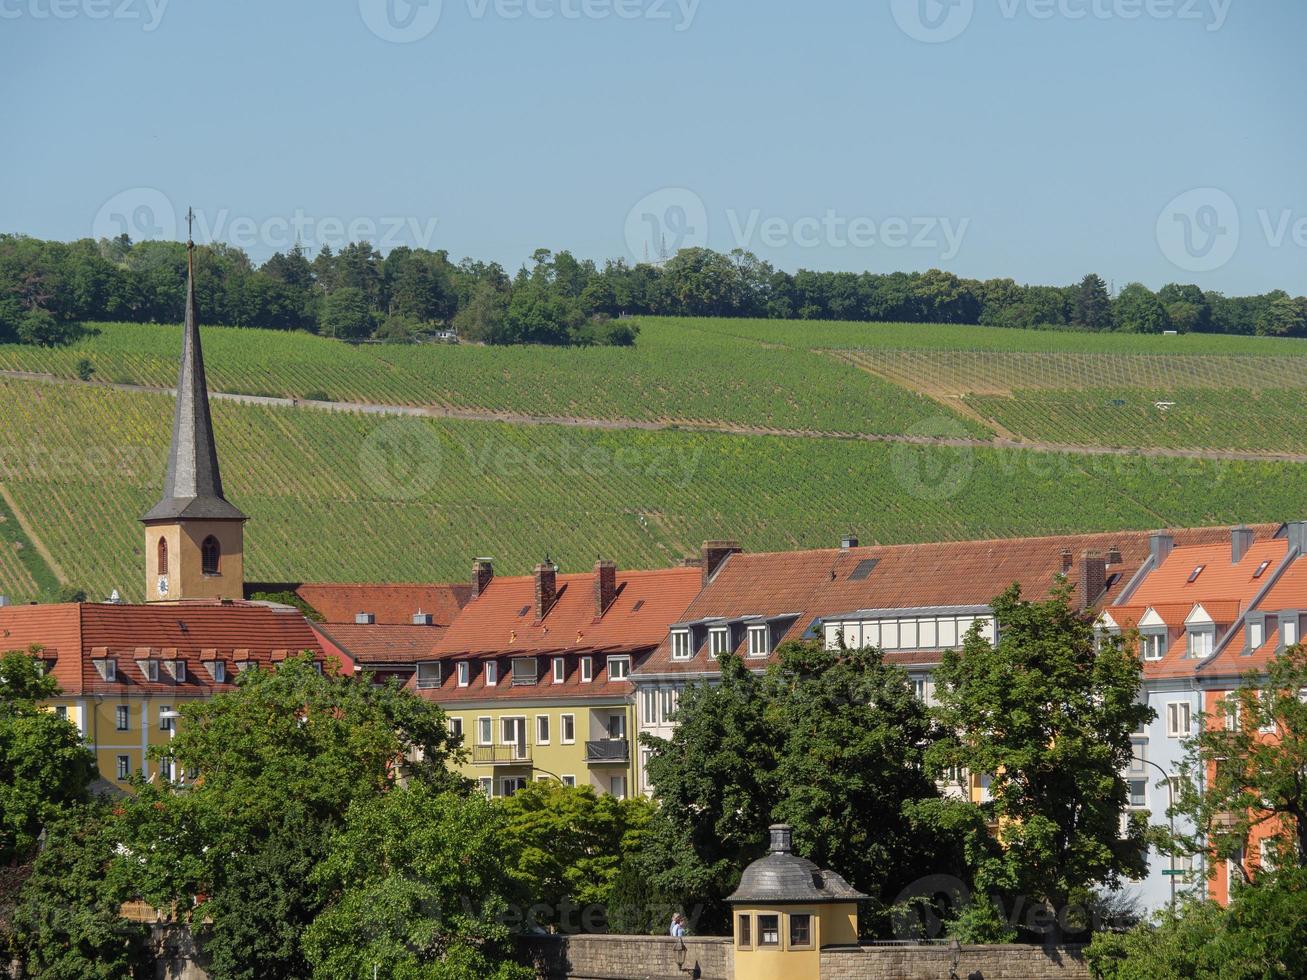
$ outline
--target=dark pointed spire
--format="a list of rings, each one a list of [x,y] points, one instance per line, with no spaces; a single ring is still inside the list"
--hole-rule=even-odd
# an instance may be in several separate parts
[[[146,522],[191,519],[245,520],[246,516],[225,499],[213,431],[196,309],[194,278],[194,244],[189,230],[194,214],[188,210],[188,272],[183,342],[172,439],[163,494],[159,502],[142,520]]]

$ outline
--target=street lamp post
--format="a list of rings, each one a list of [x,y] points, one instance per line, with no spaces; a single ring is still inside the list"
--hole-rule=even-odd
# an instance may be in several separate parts
[[[1173,840],[1175,836],[1174,799],[1174,786],[1173,777],[1154,761],[1131,755],[1132,759],[1154,768],[1162,775],[1168,789],[1168,817],[1171,836]],[[1171,873],[1167,875],[1170,881],[1170,907],[1173,914],[1175,910],[1176,898],[1176,872],[1174,855],[1170,855],[1170,860],[1172,867],[1169,869]]]

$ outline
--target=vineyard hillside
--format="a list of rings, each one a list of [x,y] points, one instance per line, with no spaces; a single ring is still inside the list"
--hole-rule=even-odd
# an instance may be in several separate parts
[[[247,573],[252,580],[310,579],[380,581],[464,579],[474,556],[493,555],[504,572],[523,572],[549,553],[568,571],[590,567],[599,553],[627,567],[672,564],[707,538],[737,537],[749,550],[828,546],[852,528],[866,541],[893,542],[1286,519],[1303,515],[1297,464],[1085,455],[850,440],[397,418],[218,402],[213,412],[228,494],[249,516]],[[140,516],[159,494],[172,415],[171,397],[92,386],[0,379],[0,485],[58,566],[95,598],[115,589],[130,600],[142,597]],[[43,591],[38,576],[10,556],[0,559],[0,593],[21,601]]]

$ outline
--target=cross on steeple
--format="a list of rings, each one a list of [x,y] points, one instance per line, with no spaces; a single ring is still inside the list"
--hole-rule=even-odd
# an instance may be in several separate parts
[[[193,231],[194,215],[193,208],[188,207],[187,215],[188,235],[187,244],[188,250],[192,250],[194,246],[193,235]]]

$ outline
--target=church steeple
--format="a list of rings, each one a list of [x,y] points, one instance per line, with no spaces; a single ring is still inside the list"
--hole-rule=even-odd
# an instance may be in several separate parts
[[[241,599],[243,590],[243,537],[241,527],[247,517],[225,498],[213,430],[196,307],[194,273],[194,244],[190,229],[194,212],[188,212],[187,273],[185,320],[172,437],[162,498],[145,516],[147,597],[151,601],[174,601],[191,598]]]

